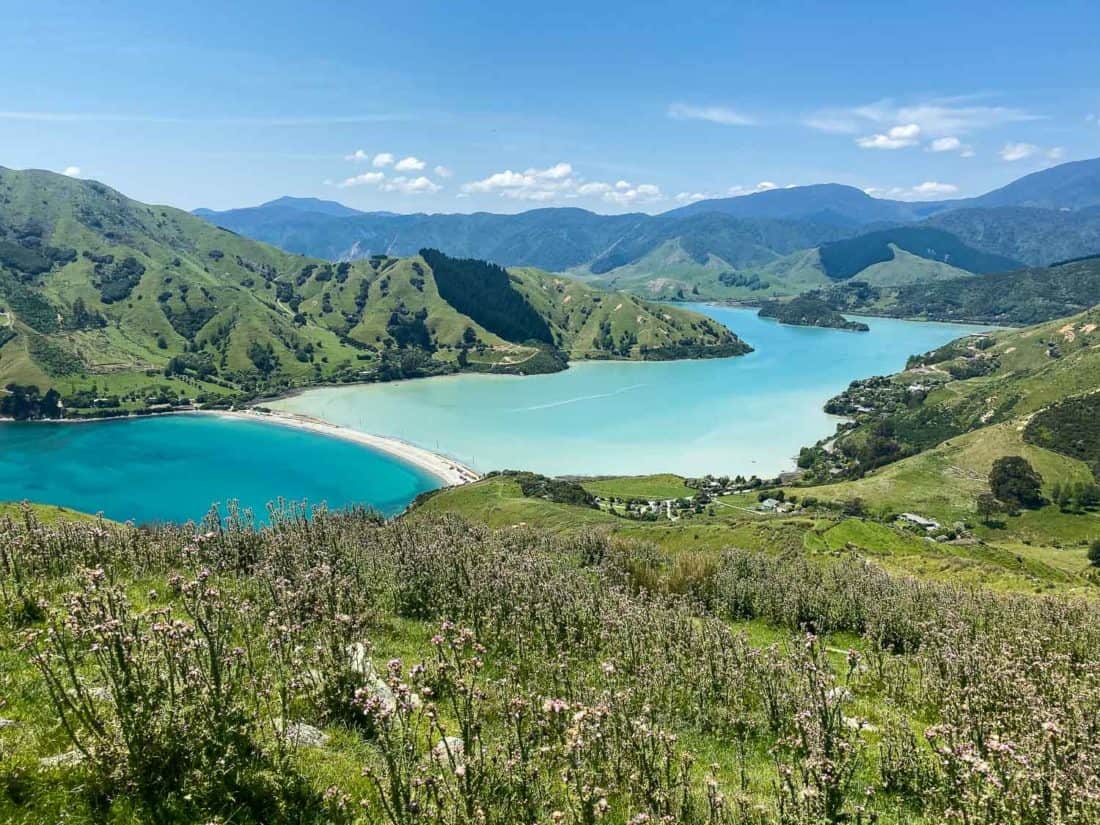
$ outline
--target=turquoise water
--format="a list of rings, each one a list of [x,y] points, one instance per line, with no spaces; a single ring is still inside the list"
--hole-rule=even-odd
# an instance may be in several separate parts
[[[0,500],[31,500],[138,522],[199,520],[213,503],[237,500],[242,508],[251,508],[258,521],[266,519],[266,504],[281,498],[339,507],[364,503],[391,515],[402,510],[417,494],[440,485],[435,478],[385,454],[345,440],[276,425],[203,416],[170,416],[76,424],[0,424]]]
[[[757,350],[746,357],[703,361],[578,363],[562,373],[528,377],[469,375],[372,385],[315,389],[269,406],[311,415],[366,432],[394,436],[448,455],[479,470],[522,468],[553,474],[635,474],[659,472],[769,475],[792,468],[799,448],[834,432],[836,421],[821,410],[823,403],[855,379],[900,370],[910,354],[926,351],[983,327],[869,318],[870,332],[862,333],[781,325],[757,317],[755,310],[695,304],[696,309],[728,325]]]

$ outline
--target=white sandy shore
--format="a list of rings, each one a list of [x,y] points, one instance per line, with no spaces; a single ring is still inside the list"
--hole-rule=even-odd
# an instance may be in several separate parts
[[[481,476],[472,469],[456,461],[395,438],[372,435],[303,415],[290,413],[268,413],[246,410],[233,411],[215,410],[197,410],[193,413],[248,420],[261,421],[291,427],[355,442],[379,450],[415,466],[438,478],[448,486],[457,486],[478,480]]]
[[[340,438],[377,449],[415,466],[438,478],[447,486],[456,486],[476,481],[481,477],[477,472],[459,462],[396,438],[369,434],[300,414],[281,412],[261,412],[253,410],[214,410],[189,409],[159,412],[154,415],[208,415],[245,420],[260,421],[296,428],[332,437]],[[138,418],[144,416],[130,415],[100,418],[49,419],[46,423],[78,424]],[[15,419],[0,417],[0,423],[12,423]]]

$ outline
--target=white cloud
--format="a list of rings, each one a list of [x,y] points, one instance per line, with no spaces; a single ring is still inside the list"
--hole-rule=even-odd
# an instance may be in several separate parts
[[[953,184],[936,181],[926,181],[911,187],[892,187],[884,188],[871,186],[864,189],[867,194],[879,198],[886,198],[911,201],[934,199],[956,194],[959,187]]]
[[[698,192],[693,193],[684,191],[686,192],[681,192],[674,196],[674,200],[681,203],[691,203],[712,197],[706,193]]]
[[[557,195],[564,195],[575,190],[578,184],[572,177],[572,165],[561,162],[544,169],[530,168],[522,172],[507,170],[495,173],[483,179],[465,184],[463,190],[470,193],[498,193],[503,197],[543,201],[552,199]]]
[[[347,188],[359,186],[376,184],[384,180],[385,176],[382,172],[367,172],[347,178],[335,185],[341,188]]]
[[[972,98],[955,97],[930,100],[906,105],[898,105],[895,101],[887,99],[864,105],[842,108],[822,109],[801,118],[804,125],[822,132],[838,134],[855,134],[869,126],[892,127],[916,124],[924,135],[935,137],[958,136],[1009,124],[1037,120],[1043,117],[1014,107],[972,105]]]
[[[434,172],[436,176],[444,178],[448,178],[453,175],[453,171],[449,167],[442,165],[438,165],[434,167]]]
[[[1000,150],[999,154],[1002,159],[1009,162],[1014,162],[1028,158],[1039,152],[1039,147],[1033,144],[1020,142],[1021,143],[1008,143]]]
[[[380,187],[381,191],[392,192],[397,192],[405,194],[419,194],[434,193],[443,188],[425,176],[420,176],[413,178],[398,176],[383,183]]]
[[[642,184],[634,186],[624,181],[619,181],[614,190],[605,192],[603,196],[604,200],[621,205],[631,205],[637,203],[648,203],[657,201],[663,198],[662,192],[658,186],[650,184]],[[623,183],[627,183],[626,187],[619,186]]]
[[[396,163],[394,167],[396,171],[404,172],[417,171],[422,171],[426,166],[425,162],[413,156],[407,156]]]
[[[1051,164],[1060,162],[1065,156],[1064,147],[1057,146],[1046,149],[1031,143],[1021,142],[1017,143],[1006,143],[999,152],[1001,159],[1008,162],[1014,162],[1031,158],[1037,158]]]
[[[610,184],[602,182],[590,182],[579,185],[577,189],[577,193],[582,196],[601,195],[611,192],[613,188]]]
[[[935,181],[926,181],[912,188],[912,193],[918,197],[936,197],[954,194],[958,192],[958,186],[952,184]]]
[[[758,183],[755,188],[756,192],[767,191],[773,189],[780,188],[774,182],[765,180]]]
[[[971,146],[962,142],[958,137],[952,136],[947,136],[932,140],[926,147],[927,151],[937,153],[954,152],[965,158],[973,157],[975,153]]]
[[[376,154],[371,164],[376,168],[383,168],[391,165],[395,162],[395,157],[393,154],[384,152]]]
[[[668,117],[679,120],[701,120],[722,125],[737,126],[749,126],[756,125],[755,119],[724,106],[700,106],[681,103],[673,103],[668,108]]]
[[[568,163],[560,162],[553,166],[541,171],[535,173],[537,177],[552,180],[561,180],[569,178],[573,172],[572,166]]]
[[[369,160],[369,153],[362,149],[356,149],[355,151],[343,157],[345,160],[355,162],[364,162]]]
[[[79,166],[71,165],[65,168],[62,173],[66,176],[73,177],[79,177],[81,174],[81,169]]]
[[[892,150],[910,147],[917,144],[921,133],[921,127],[915,123],[909,123],[892,127],[886,133],[878,133],[868,136],[857,138],[856,143],[862,148]]]
[[[462,188],[464,193],[496,194],[504,198],[542,202],[583,198],[599,198],[607,202],[623,206],[654,202],[665,198],[658,185],[648,183],[636,184],[626,180],[619,180],[613,183],[604,181],[588,181],[577,175],[570,163],[560,162],[546,168],[530,168],[521,172],[506,170],[494,173],[482,179],[465,183]]]

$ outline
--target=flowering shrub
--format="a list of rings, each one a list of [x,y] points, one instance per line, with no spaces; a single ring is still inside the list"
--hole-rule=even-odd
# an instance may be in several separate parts
[[[666,564],[649,551],[593,535],[557,537],[531,530],[492,531],[449,517],[382,523],[368,513],[304,513],[276,510],[270,527],[254,530],[239,513],[195,527],[145,530],[98,525],[0,522],[0,586],[7,638],[21,637],[36,678],[21,690],[39,693],[49,705],[40,754],[55,753],[61,737],[71,751],[40,766],[107,806],[126,799],[139,821],[443,823],[677,823],[798,825],[884,821],[1087,825],[1100,821],[1100,612],[1091,601],[1003,595],[894,578],[853,559],[819,566],[799,557],[768,557],[735,551],[705,562]],[[0,766],[0,810],[25,773]]]

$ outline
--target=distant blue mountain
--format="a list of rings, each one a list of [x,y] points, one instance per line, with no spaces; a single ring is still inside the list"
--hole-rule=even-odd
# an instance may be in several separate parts
[[[737,197],[704,200],[654,216],[644,214],[602,215],[578,208],[543,208],[516,214],[401,214],[359,211],[335,202],[309,198],[282,197],[256,207],[225,211],[197,210],[195,214],[235,232],[302,254],[333,259],[346,259],[382,253],[408,256],[425,246],[454,255],[489,260],[505,265],[530,265],[556,271],[580,268],[599,275],[636,263],[663,244],[671,244],[699,264],[716,259],[737,270],[762,266],[793,252],[894,227],[928,222],[938,229],[957,235],[958,245],[944,237],[922,247],[924,256],[936,260],[940,253],[926,250],[955,249],[954,262],[967,259],[988,270],[990,262],[971,253],[977,252],[1034,265],[1100,252],[1100,158],[1064,164],[1031,174],[999,189],[975,198],[925,202],[906,202],[872,197],[858,188],[839,184],[823,184],[770,190]],[[885,255],[882,236],[835,249],[874,250],[873,257]],[[667,275],[647,257],[654,279]]]
[[[707,213],[719,213],[742,218],[762,217],[791,220],[827,220],[843,225],[857,225],[881,222],[904,222],[916,220],[937,210],[938,205],[905,202],[875,198],[855,187],[838,184],[818,184],[781,189],[773,189],[751,194],[727,198],[702,200],[664,213],[665,216],[689,216]]]

